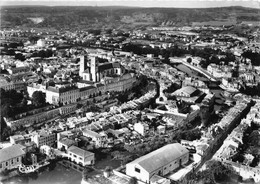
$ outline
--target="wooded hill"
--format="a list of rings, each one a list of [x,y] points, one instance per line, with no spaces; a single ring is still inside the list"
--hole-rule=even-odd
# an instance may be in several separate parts
[[[96,7],[84,6],[80,7],[70,6],[57,6],[53,7],[41,6],[3,6],[1,9],[1,28],[19,26],[38,27],[73,28],[90,27],[100,27],[104,26],[108,27],[129,26],[133,25],[134,26],[140,25],[149,26],[153,25],[176,26],[192,25],[193,22],[222,21],[235,21],[239,23],[242,21],[260,21],[260,10],[236,6],[232,7],[212,8],[197,8],[193,9],[185,8],[149,8],[127,7],[116,6]],[[38,18],[40,22],[33,21]]]

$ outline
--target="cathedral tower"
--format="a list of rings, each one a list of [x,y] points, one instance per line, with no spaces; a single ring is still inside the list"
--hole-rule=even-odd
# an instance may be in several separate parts
[[[92,78],[92,81],[97,82],[99,81],[98,64],[99,66],[98,58],[96,57],[91,57],[91,61],[90,68],[91,68],[90,70]]]
[[[83,76],[83,72],[87,69],[87,56],[86,55],[82,55],[81,57],[80,55],[80,63],[79,76],[82,77]]]

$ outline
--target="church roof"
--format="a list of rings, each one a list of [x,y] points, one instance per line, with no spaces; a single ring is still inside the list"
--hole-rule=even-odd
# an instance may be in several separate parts
[[[102,71],[114,68],[120,68],[120,63],[117,62],[111,63],[108,62],[103,64],[98,66],[98,70],[102,72]]]

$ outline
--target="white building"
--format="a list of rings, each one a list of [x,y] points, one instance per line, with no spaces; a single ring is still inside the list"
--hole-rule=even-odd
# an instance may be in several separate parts
[[[3,170],[8,170],[13,169],[19,167],[22,163],[22,159],[25,155],[25,146],[23,146],[19,144],[16,144],[9,147],[5,148],[4,148],[0,150],[0,172],[5,171]]]
[[[35,83],[33,83],[27,86],[27,90],[29,97],[32,97],[32,94],[36,91],[43,91],[41,92],[46,93],[46,85],[39,84]]]
[[[74,161],[78,164],[82,165],[83,166],[90,165],[94,165],[95,161],[94,153],[84,150],[75,146],[72,146],[68,149],[67,154],[68,158],[72,161]]]
[[[83,131],[82,130],[83,136],[91,138],[95,143],[96,147],[103,147],[105,144],[107,139],[105,138],[108,138],[104,135],[102,135],[96,132],[86,129],[85,129]]]
[[[79,99],[79,90],[78,88],[74,86],[65,87],[61,87],[55,86],[57,87],[51,87],[51,86],[47,88],[46,93],[46,102],[48,102],[51,104],[57,104],[62,103],[60,104],[66,105],[68,104],[77,102]]]
[[[134,130],[143,136],[145,136],[149,131],[149,125],[148,124],[139,122],[140,123],[135,123],[134,126]]]
[[[79,76],[82,77],[83,77],[83,74],[84,72],[87,68],[87,64],[88,60],[87,62],[87,56],[83,56],[85,55],[81,56],[80,57],[80,63]]]
[[[40,152],[46,155],[51,158],[54,158],[55,157],[55,153],[53,148],[47,145],[44,145],[40,147]]]
[[[37,42],[37,46],[40,47],[45,47],[46,43],[45,40],[41,39],[40,38]]]
[[[139,158],[127,164],[126,165],[126,173],[128,176],[135,177],[139,180],[143,181],[144,182],[149,183],[151,178],[155,175],[164,176],[182,165],[187,163],[189,160],[189,151],[179,143],[173,143],[175,144],[170,144],[163,147],[150,153]]]
[[[31,138],[32,141],[36,143],[37,147],[39,147],[39,148],[44,145],[53,146],[56,141],[56,133],[54,133],[47,131],[44,130],[39,132],[33,133],[33,134]]]

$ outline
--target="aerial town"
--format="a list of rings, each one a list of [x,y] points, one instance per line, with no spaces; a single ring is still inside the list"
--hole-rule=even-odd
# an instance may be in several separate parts
[[[208,21],[210,22],[194,22],[190,25],[170,25],[150,26],[140,29],[123,28],[78,30],[43,28],[1,27],[0,34],[0,86],[1,120],[0,133],[0,182],[8,184],[15,183],[46,184],[50,183],[79,184],[177,184],[252,183],[260,182],[260,86],[260,21],[244,21],[237,23]],[[242,29],[239,33],[231,31],[236,26]],[[122,20],[133,20],[125,15]]]

